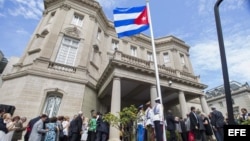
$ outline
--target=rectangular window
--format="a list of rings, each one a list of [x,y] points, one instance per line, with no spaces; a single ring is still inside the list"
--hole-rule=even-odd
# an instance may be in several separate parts
[[[180,54],[181,64],[185,64],[185,59],[183,54]]]
[[[153,56],[151,52],[147,52],[147,57],[148,61],[153,61]]]
[[[131,55],[135,57],[137,57],[137,48],[133,46],[131,48]]]
[[[96,38],[99,40],[101,40],[101,31],[98,27],[98,30]]]
[[[44,107],[43,113],[47,114],[49,117],[57,116],[60,106],[62,99],[59,95],[58,97],[55,93],[54,95],[51,94],[47,96]]]
[[[163,54],[163,58],[165,64],[166,63],[170,62],[170,60],[168,52],[167,52]]]
[[[59,51],[57,55],[56,62],[59,63],[67,65],[74,66],[75,60],[77,54],[77,50],[79,45],[79,40],[76,40],[68,37],[64,37],[60,46],[60,47]]]
[[[81,27],[83,23],[83,16],[77,15],[79,14],[74,14],[74,16],[71,23],[77,26],[80,26]]]
[[[112,40],[112,50],[118,49],[118,41],[114,40]]]

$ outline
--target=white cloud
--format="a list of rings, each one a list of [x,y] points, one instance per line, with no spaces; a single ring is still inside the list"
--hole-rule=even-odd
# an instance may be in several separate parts
[[[0,0],[0,7],[3,7],[4,1],[6,0]]]
[[[5,17],[5,15],[1,13],[0,12],[0,17]]]
[[[231,0],[226,3],[228,3],[226,7],[226,10],[233,10],[237,9],[242,8],[243,3],[244,5],[244,0]]]
[[[20,29],[16,30],[16,33],[24,35],[28,35],[29,33],[29,32],[23,29]]]
[[[98,1],[102,7],[107,8],[113,7],[117,1],[115,0],[108,0],[110,1],[104,0],[98,0]]]
[[[103,8],[109,9],[121,4],[122,3],[126,1],[127,0],[97,0]]]
[[[220,62],[219,53],[218,42],[213,40],[204,40],[206,41],[201,41],[196,43],[195,45],[191,47],[191,58],[193,58],[193,64],[197,69],[205,71],[214,71],[220,69]]]
[[[220,5],[219,4],[219,8],[220,10],[225,12],[231,10],[241,9],[243,6],[241,5],[244,5],[245,1],[243,0],[231,0],[227,1],[222,1]],[[217,1],[200,0],[199,0],[198,9],[198,13],[201,15],[203,15],[213,12],[214,8],[215,5]],[[188,5],[191,6],[195,6],[193,5]]]
[[[41,14],[42,15],[43,8],[42,4],[43,6],[43,1],[41,0],[10,0],[17,6],[14,8],[8,9],[8,12],[13,16],[24,16],[24,18],[29,19],[40,19]]]
[[[248,26],[242,23],[240,24],[236,24],[233,26],[225,26],[224,35],[224,44],[226,55],[228,71],[230,80],[235,80],[242,83],[246,82],[250,80],[250,68],[247,66],[250,66],[249,53],[250,55],[250,29],[244,28]],[[206,34],[210,33],[210,36],[207,36],[203,39],[198,39],[191,48],[190,52],[192,61],[194,68],[194,70],[198,70],[199,74],[203,76],[205,75],[207,79],[209,78],[207,75],[210,75],[210,80],[212,78],[211,86],[215,83],[220,83],[217,81],[223,82],[221,80],[222,76],[214,73],[222,73],[221,60],[220,56],[220,52],[217,38],[212,38],[211,34],[208,30],[204,30],[202,34],[206,35]],[[207,82],[210,83],[211,80]]]

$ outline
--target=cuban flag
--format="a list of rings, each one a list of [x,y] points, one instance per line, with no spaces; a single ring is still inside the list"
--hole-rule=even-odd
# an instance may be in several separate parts
[[[126,36],[131,36],[139,33],[149,28],[149,24],[147,12],[147,7],[145,6],[139,6],[141,7],[123,8],[117,8],[113,10],[114,18],[114,23],[116,32],[119,38]]]

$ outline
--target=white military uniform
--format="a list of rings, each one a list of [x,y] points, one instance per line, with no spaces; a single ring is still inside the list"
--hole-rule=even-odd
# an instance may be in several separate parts
[[[146,126],[151,125],[153,126],[154,124],[153,123],[153,119],[154,115],[153,111],[151,107],[148,107],[145,112],[145,122]]]
[[[163,108],[162,104],[158,103],[157,102],[153,109],[154,117],[153,116],[153,121],[163,121]]]

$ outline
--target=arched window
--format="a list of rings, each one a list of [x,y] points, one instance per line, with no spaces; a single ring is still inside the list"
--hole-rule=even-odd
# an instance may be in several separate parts
[[[62,96],[61,96],[56,93],[57,94],[53,93],[51,93],[47,95],[44,107],[43,113],[47,114],[49,118],[50,117],[57,116],[57,112],[58,113],[62,98]]]

